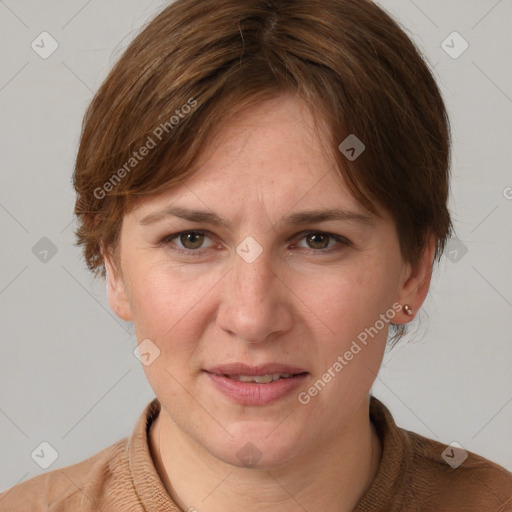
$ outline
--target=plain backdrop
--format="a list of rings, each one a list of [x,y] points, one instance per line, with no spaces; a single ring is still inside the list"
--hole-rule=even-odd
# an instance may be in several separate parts
[[[81,461],[131,433],[138,416],[154,395],[132,350],[137,346],[132,327],[115,317],[106,303],[105,282],[91,278],[74,243],[73,194],[71,178],[84,111],[110,68],[140,28],[167,3],[160,0],[70,0],[66,1],[0,0],[0,234],[0,454],[0,492],[38,474]],[[372,392],[389,407],[399,425],[446,444],[455,442],[512,470],[512,262],[512,84],[511,33],[512,3],[506,0],[381,0],[381,4],[398,19],[425,54],[440,84],[451,118],[454,140],[450,206],[457,231],[434,275],[430,294],[409,336],[387,355]],[[58,457],[48,469],[41,468],[31,455],[45,442],[52,446]],[[46,31],[59,47],[45,59],[31,46]],[[45,35],[47,52],[55,44]]]

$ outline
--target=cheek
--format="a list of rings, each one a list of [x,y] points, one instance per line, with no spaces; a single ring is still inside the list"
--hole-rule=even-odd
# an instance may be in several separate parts
[[[321,320],[323,325],[328,326],[319,329],[314,336],[319,351],[321,362],[318,369],[322,375],[321,379],[329,382],[330,391],[325,396],[333,394],[346,403],[366,391],[370,387],[380,367],[387,339],[389,327],[395,316],[395,311],[392,307],[393,301],[393,281],[385,266],[352,267],[348,272],[342,272],[316,283],[313,289],[317,299],[311,304],[311,309]],[[326,373],[330,368],[331,374]]]
[[[310,284],[314,286],[312,308],[326,324],[334,334],[341,335],[345,340],[354,336],[377,321],[380,314],[384,314],[392,305],[394,292],[393,281],[390,277],[392,273],[387,271],[382,267],[378,267],[374,265],[348,268],[326,278],[322,281]]]
[[[388,330],[395,313],[390,302],[390,289],[384,273],[372,272],[357,272],[352,268],[352,272],[334,279],[325,280],[322,287],[318,282],[314,289],[318,297],[311,309],[323,322],[312,335],[318,353],[317,375],[311,387],[305,390],[305,399],[311,399],[311,404],[318,414],[331,414],[339,419],[345,413],[343,409],[350,410],[368,393],[380,368],[386,344]],[[332,404],[344,404],[340,410],[332,411]]]
[[[157,347],[156,351],[158,355],[151,364],[142,366],[146,376],[156,395],[170,403],[182,403],[186,398],[183,394],[182,386],[191,387],[197,366],[197,356],[200,349],[207,323],[212,315],[209,306],[209,294],[219,279],[206,273],[200,276],[191,276],[173,269],[140,266],[131,283],[129,297],[137,339],[139,343],[148,339]],[[188,410],[185,404],[181,409]]]
[[[165,265],[160,264],[144,267],[140,266],[134,274],[129,287],[129,300],[138,339],[147,338],[154,340],[157,344],[169,339],[173,340],[183,338],[183,333],[187,334],[187,338],[193,339],[194,333],[201,332],[205,319],[204,307],[221,276],[216,272],[191,272],[191,269],[169,268]]]

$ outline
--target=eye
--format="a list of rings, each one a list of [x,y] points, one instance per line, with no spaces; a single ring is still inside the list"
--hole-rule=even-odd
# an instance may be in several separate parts
[[[177,237],[179,241],[185,249],[199,249],[204,242],[205,236],[203,233],[197,232],[188,232],[181,234]]]
[[[207,231],[186,231],[165,236],[158,244],[172,250],[187,255],[201,255],[203,251],[216,245]],[[338,235],[322,232],[304,232],[299,235],[299,243],[294,246],[309,249],[313,252],[331,252],[339,250],[346,246],[351,246],[351,242],[347,239]],[[304,241],[308,245],[302,245]],[[209,244],[204,244],[209,240]]]
[[[311,248],[316,249],[326,249],[329,245],[329,236],[322,233],[313,233],[305,236],[306,241]]]
[[[320,232],[308,232],[302,234],[300,240],[305,240],[307,246],[306,248],[314,249],[316,251],[324,251],[333,249],[335,250],[340,248],[336,245],[348,246],[351,245],[349,241],[343,237],[336,235],[328,233]],[[300,247],[304,247],[302,244]]]
[[[206,240],[210,238],[204,231],[186,231],[186,232],[176,233],[165,237],[160,243],[162,245],[174,245],[173,249],[187,253],[200,252],[199,249],[204,249],[213,245],[211,242],[210,245],[204,246],[203,245]]]

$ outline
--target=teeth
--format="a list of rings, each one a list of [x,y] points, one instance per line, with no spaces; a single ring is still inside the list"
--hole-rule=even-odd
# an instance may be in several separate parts
[[[273,381],[277,380],[281,378],[289,378],[293,376],[293,374],[287,373],[276,373],[274,374],[269,374],[258,376],[234,375],[227,375],[227,377],[237,381],[246,382],[253,382],[262,384],[265,383],[269,383]]]

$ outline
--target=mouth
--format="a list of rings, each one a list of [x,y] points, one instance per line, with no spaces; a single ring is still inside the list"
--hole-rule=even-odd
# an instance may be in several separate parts
[[[241,382],[253,382],[261,384],[269,383],[277,380],[293,378],[295,376],[308,373],[307,371],[299,367],[278,363],[271,363],[256,365],[251,365],[239,362],[234,362],[216,366],[205,369],[206,372],[214,375],[223,376],[230,379]]]
[[[288,379],[308,372],[302,372],[297,374],[287,373],[275,373],[260,375],[236,375],[223,374],[223,376],[232,380],[249,383],[250,382],[261,384],[267,384],[277,380]]]
[[[265,405],[289,395],[300,386],[304,384],[305,380],[309,373],[303,369],[294,366],[279,364],[272,364],[253,366],[240,363],[232,363],[203,370],[216,389],[232,400],[245,405]]]

